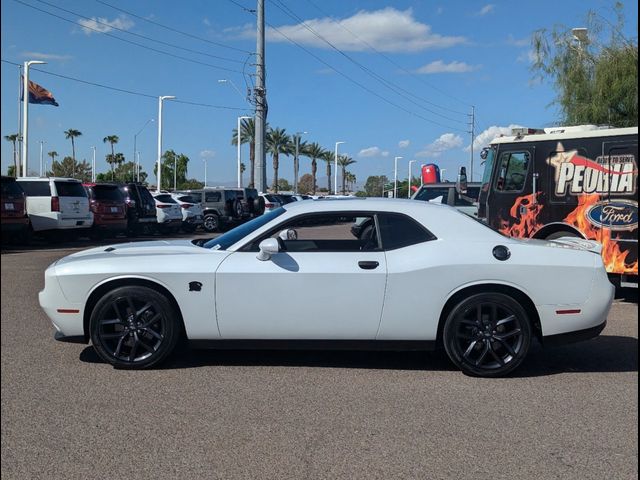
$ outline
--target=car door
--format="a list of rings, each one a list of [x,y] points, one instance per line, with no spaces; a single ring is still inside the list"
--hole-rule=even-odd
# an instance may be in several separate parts
[[[375,339],[381,316],[387,272],[384,252],[379,248],[379,238],[374,216],[369,213],[306,214],[282,223],[274,229],[227,257],[216,272],[216,313],[222,338],[272,339]],[[281,251],[265,261],[257,259],[258,245],[263,238],[280,236]],[[285,230],[296,233],[281,234]]]

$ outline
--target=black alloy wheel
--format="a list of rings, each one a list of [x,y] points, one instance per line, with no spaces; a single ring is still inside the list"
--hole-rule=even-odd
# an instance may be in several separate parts
[[[454,307],[449,314],[444,325],[443,338],[445,349],[452,362],[468,375],[483,377],[495,377],[502,376],[512,371],[520,365],[526,356],[531,342],[532,331],[528,315],[519,303],[509,296],[499,293],[479,293],[471,296],[463,300]]]
[[[148,287],[136,286],[123,286],[109,292],[99,300],[92,313],[90,322],[91,338],[95,350],[103,360],[119,368],[139,369],[153,366],[165,359],[174,349],[180,333],[176,314],[171,304],[162,294]]]
[[[204,215],[203,222],[203,228],[208,232],[215,232],[219,230],[220,224],[219,219],[217,215],[213,213],[209,213]]]

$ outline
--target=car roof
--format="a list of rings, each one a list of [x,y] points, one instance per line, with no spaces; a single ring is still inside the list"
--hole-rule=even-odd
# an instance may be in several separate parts
[[[24,180],[27,181],[40,181],[44,182],[55,181],[65,181],[81,183],[81,181],[77,179],[73,178],[63,177],[18,177],[17,180],[20,181]]]

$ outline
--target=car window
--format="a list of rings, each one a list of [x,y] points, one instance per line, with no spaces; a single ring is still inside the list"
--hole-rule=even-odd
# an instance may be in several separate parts
[[[268,223],[275,218],[283,214],[286,210],[280,207],[255,218],[248,222],[236,227],[220,236],[210,240],[203,245],[201,245],[205,248],[225,250]]]
[[[205,202],[220,202],[221,198],[221,192],[217,191],[213,192],[205,192]]]
[[[155,199],[160,202],[167,203],[177,203],[170,194],[161,194],[155,196]]]
[[[149,190],[143,187],[137,189],[141,198],[145,203],[149,203],[151,205],[155,205],[155,203],[153,197],[149,191]]]
[[[460,194],[456,192],[454,206],[473,206],[478,200],[479,193],[480,187],[467,187],[467,194]]]
[[[227,201],[231,200],[235,200],[237,196],[237,191],[227,190],[225,191],[224,192],[225,200]]]
[[[91,188],[93,194],[93,198],[97,200],[106,200],[118,202],[124,202],[124,197],[122,193],[118,187],[112,186],[106,186],[96,185]]]
[[[344,252],[367,251],[379,249],[379,243],[374,215],[365,213],[355,213],[333,212],[334,213],[312,214],[300,216],[277,227],[253,243],[250,250],[257,251],[260,242],[266,238],[280,238],[280,243],[284,251],[291,252]],[[287,231],[286,236],[282,231]]]
[[[23,191],[17,181],[13,180],[14,179],[8,180],[3,179],[1,185],[1,195],[22,195]]]
[[[19,181],[20,185],[23,189],[27,196],[51,196],[50,185],[48,181]]]
[[[198,203],[198,202],[194,197],[186,195],[187,196],[179,196],[178,199],[179,201],[187,203]]]
[[[450,187],[446,187],[428,188],[424,187],[420,189],[414,198],[415,200],[428,201],[433,201],[444,204],[448,204],[448,198]]]
[[[81,183],[75,182],[55,181],[54,183],[56,187],[57,195],[60,197],[87,197],[87,193]]]
[[[384,250],[392,250],[437,239],[436,237],[423,226],[413,219],[403,214],[391,213],[379,213],[378,220],[382,242],[382,246]]]
[[[500,165],[498,177],[496,179],[495,189],[498,191],[520,191],[523,189],[529,164],[529,152],[505,152],[500,155]]]

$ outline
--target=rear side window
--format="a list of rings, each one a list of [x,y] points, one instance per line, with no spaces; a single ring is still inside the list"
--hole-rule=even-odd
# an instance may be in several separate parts
[[[69,182],[55,181],[56,190],[58,196],[63,197],[87,197],[87,193],[81,183],[77,182]]]
[[[12,180],[7,179],[7,180],[3,179],[1,185],[1,191],[2,195],[22,195],[23,191],[17,181],[10,179]]]
[[[235,191],[225,191],[225,201],[234,200],[237,198],[237,192]]]
[[[97,200],[107,200],[117,202],[124,202],[124,197],[122,193],[118,187],[102,186],[97,185],[92,187],[93,198]]]
[[[51,196],[51,193],[49,181],[21,181],[20,184],[27,196]],[[83,191],[83,196],[86,196],[86,193],[81,185],[79,184]]]
[[[428,201],[432,201],[436,203],[448,204],[449,187],[444,187],[440,188],[422,188],[417,194],[414,198],[415,200]]]
[[[437,239],[434,235],[414,220],[406,215],[393,213],[379,213],[378,218],[383,247],[384,250],[392,250]]]
[[[190,196],[181,196],[177,198],[179,201],[187,203],[198,203],[198,202],[194,197]]]
[[[138,189],[139,193],[142,200],[153,205],[155,204],[153,197],[149,191],[145,188],[143,187]]]
[[[218,190],[214,192],[205,192],[205,202],[220,202],[221,198],[221,194]]]
[[[177,203],[171,196],[170,194],[163,194],[155,196],[155,199],[161,202],[166,203]]]

